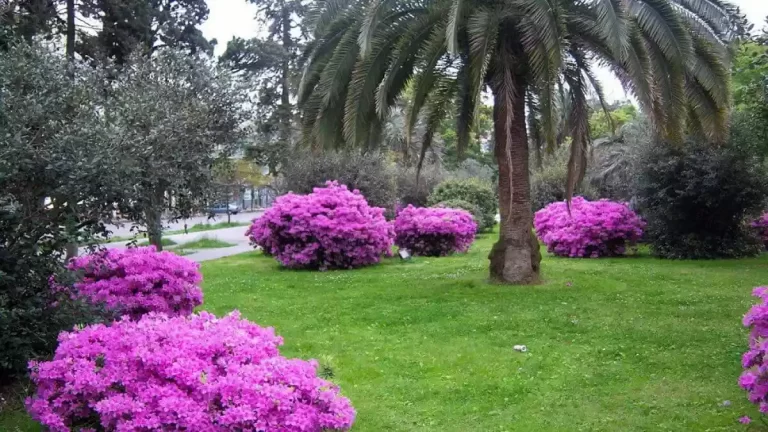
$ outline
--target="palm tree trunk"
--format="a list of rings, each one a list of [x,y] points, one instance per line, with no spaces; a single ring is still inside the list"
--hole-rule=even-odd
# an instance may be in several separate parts
[[[499,169],[499,189],[500,229],[499,240],[493,247],[489,255],[491,280],[498,283],[513,284],[532,284],[538,282],[541,257],[538,242],[532,230],[532,209],[530,197],[529,154],[526,128],[524,90],[521,79],[517,79],[515,84],[516,88],[512,98],[503,97],[497,89],[492,89],[494,94],[494,118],[495,154]]]

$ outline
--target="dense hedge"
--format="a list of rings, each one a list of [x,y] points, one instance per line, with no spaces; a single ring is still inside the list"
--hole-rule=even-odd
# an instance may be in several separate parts
[[[653,146],[643,160],[638,182],[637,194],[639,210],[648,223],[646,238],[654,254],[668,258],[694,258],[704,259],[751,256],[758,254],[762,249],[762,244],[752,228],[748,226],[748,221],[758,216],[763,210],[768,187],[760,161],[752,155],[736,146],[718,146],[689,142],[683,147],[664,144]]]
[[[596,257],[624,255],[627,246],[633,245],[641,239],[645,222],[624,204],[605,200],[588,201],[582,197],[573,197],[569,210],[566,202],[552,203],[535,214],[534,225],[537,235],[547,247],[549,252],[559,256],[572,257]]]
[[[465,179],[461,180],[448,180],[443,182],[438,185],[429,197],[428,202],[430,206],[435,206],[442,202],[453,200],[462,200],[477,206],[480,213],[477,222],[479,231],[485,231],[491,229],[495,224],[495,220],[498,210],[498,201],[490,185],[482,181],[475,179]]]
[[[430,256],[443,256],[458,252],[466,252],[474,241],[477,225],[469,212],[459,209],[414,207],[410,205],[400,211],[395,221],[395,243],[398,247],[409,250],[413,255]]]
[[[394,235],[391,224],[386,221],[383,209],[369,206],[365,198],[359,191],[349,191],[346,186],[333,182],[328,182],[325,188],[315,188],[311,194],[301,195],[290,193],[277,198],[273,205],[260,218],[256,219],[246,233],[254,245],[262,248],[264,252],[275,257],[281,264],[289,268],[328,269],[354,268],[378,263],[382,255],[390,254]]]
[[[148,314],[137,322],[126,318],[109,326],[95,325],[61,335],[53,360],[31,364],[31,377],[38,390],[26,403],[31,416],[52,432],[87,431],[184,431],[226,432],[239,431],[291,432],[349,430],[356,413],[334,384],[317,377],[317,362],[283,358],[277,349],[284,341],[270,328],[264,328],[240,318],[236,312],[220,319],[203,311],[198,315],[171,318],[160,314]]]

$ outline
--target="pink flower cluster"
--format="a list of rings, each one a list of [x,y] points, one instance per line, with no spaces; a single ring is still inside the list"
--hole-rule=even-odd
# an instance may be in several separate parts
[[[154,246],[123,249],[111,249],[79,257],[70,261],[68,268],[78,274],[79,278],[73,288],[74,295],[83,297],[96,304],[103,304],[107,309],[128,315],[134,320],[150,312],[164,313],[170,315],[190,315],[194,308],[202,303],[203,295],[199,285],[202,279],[198,264],[187,259],[166,251],[158,253]]]
[[[37,385],[37,393],[25,402],[30,415],[52,432],[87,431],[130,432],[165,431],[225,432],[238,431],[294,432],[341,431],[350,429],[355,417],[355,411],[348,400],[340,395],[338,387],[317,376],[317,362],[283,358],[278,349],[283,340],[270,328],[263,328],[244,319],[234,312],[221,319],[203,312],[185,317],[170,317],[160,314],[150,314],[137,321],[124,319],[109,326],[95,325],[61,335],[53,360],[30,364],[32,381]]]
[[[756,231],[760,237],[765,247],[768,249],[768,213],[764,213],[762,216],[752,222],[751,225]]]
[[[346,186],[329,181],[324,188],[315,188],[313,193],[307,195],[287,194],[276,199],[272,207],[252,223],[246,234],[254,245],[262,248],[264,252],[275,257],[282,265],[291,268],[327,269],[342,268],[354,268],[378,263],[382,255],[390,254],[394,236],[391,224],[384,218],[384,209],[370,206],[358,190],[349,191]]]
[[[627,246],[635,243],[641,239],[646,223],[624,204],[606,200],[588,201],[581,197],[573,197],[570,214],[565,202],[552,203],[537,212],[534,219],[534,225],[537,235],[547,247],[549,252],[559,256],[572,257],[586,257],[615,256],[624,254]]]
[[[760,298],[761,302],[753,306],[744,317],[743,322],[744,326],[750,329],[749,342],[749,350],[742,356],[742,365],[745,370],[739,378],[739,385],[748,392],[749,401],[757,405],[761,413],[768,413],[768,287],[763,286],[753,289],[753,296]]]
[[[413,255],[430,256],[443,256],[458,252],[466,252],[474,240],[477,226],[472,215],[464,210],[448,208],[417,208],[410,205],[400,211],[395,221],[395,230],[396,234],[395,243],[398,247],[409,250]]]

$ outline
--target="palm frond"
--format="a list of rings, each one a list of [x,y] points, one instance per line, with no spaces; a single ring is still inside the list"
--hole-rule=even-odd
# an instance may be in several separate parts
[[[392,0],[373,0],[366,11],[358,38],[358,43],[360,47],[360,53],[364,58],[370,51],[374,38],[376,29],[379,22],[380,16],[386,9]]]
[[[683,123],[686,106],[685,89],[685,72],[683,66],[675,62],[670,62],[665,56],[662,49],[651,40],[645,38],[645,44],[653,72],[652,76],[654,88],[654,113],[663,119],[660,128],[664,136],[674,142],[682,142]]]
[[[610,47],[612,52],[620,59],[624,58],[629,45],[629,40],[628,36],[624,6],[623,2],[619,0],[598,0],[593,4],[597,15],[596,23],[601,32],[606,45]]]
[[[587,162],[587,147],[590,140],[589,113],[587,98],[587,84],[580,65],[585,63],[582,52],[573,47],[569,51],[574,61],[568,62],[563,73],[563,78],[569,89],[570,103],[568,118],[568,123],[570,127],[571,145],[571,152],[567,167],[566,194],[566,200],[570,202],[574,192],[579,184],[583,181],[586,172]]]
[[[682,22],[679,15],[668,0],[629,0],[629,12],[645,36],[656,45],[668,61],[682,64],[692,52],[692,45],[691,36]]]
[[[471,131],[485,84],[486,77],[492,54],[495,50],[499,31],[499,15],[488,9],[480,8],[471,15],[467,21],[468,53],[463,57],[464,61],[459,73],[461,81],[459,103],[458,102],[457,150],[460,159],[468,145]]]
[[[389,66],[377,90],[376,99],[376,109],[380,119],[386,118],[389,108],[405,86],[412,74],[417,55],[423,44],[431,36],[434,24],[445,20],[445,9],[432,9],[425,15],[417,16],[410,20],[402,35],[397,39],[396,46],[389,61]]]
[[[464,0],[451,0],[451,7],[446,30],[446,38],[448,51],[453,54],[459,54],[459,34],[464,12]]]
[[[319,38],[326,34],[330,25],[336,21],[345,11],[356,3],[354,0],[317,0],[311,4],[305,18],[305,22],[312,31],[316,38]]]
[[[411,138],[415,124],[418,120],[419,114],[433,88],[434,85],[441,76],[435,69],[440,59],[446,52],[445,27],[445,23],[439,23],[434,29],[422,49],[422,53],[417,62],[421,71],[413,78],[413,99],[407,111],[405,129],[406,143],[409,147]]]
[[[345,105],[343,124],[344,140],[351,145],[358,144],[366,140],[370,141],[370,132],[376,124],[380,124],[380,119],[376,116],[375,107],[375,93],[378,85],[385,73],[388,59],[393,47],[389,39],[397,36],[403,27],[403,23],[396,23],[380,34],[374,40],[368,56],[359,56],[353,71]]]
[[[425,120],[426,126],[421,145],[421,149],[417,167],[417,183],[419,179],[426,153],[432,145],[435,134],[442,120],[446,117],[449,107],[455,96],[458,84],[456,79],[446,77],[441,79],[437,82],[426,107]]]

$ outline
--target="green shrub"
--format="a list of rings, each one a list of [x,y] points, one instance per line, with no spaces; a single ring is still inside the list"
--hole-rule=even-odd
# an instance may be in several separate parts
[[[668,144],[657,144],[650,147],[642,162],[636,192],[640,213],[647,221],[646,238],[653,254],[667,258],[707,259],[739,257],[758,255],[763,245],[746,222],[761,214],[768,191],[765,178],[758,159],[739,147],[732,145],[719,147],[690,141],[684,146],[678,147]]]
[[[470,213],[473,217],[476,223],[481,220],[482,214],[478,206],[465,200],[457,199],[452,199],[438,203],[437,206],[447,208],[460,209],[464,210]],[[478,231],[481,229],[478,223]]]
[[[532,208],[534,212],[539,210],[554,202],[560,202],[565,200],[566,195],[567,164],[569,156],[567,150],[564,146],[552,155],[545,158],[542,168],[535,170],[531,173],[531,196]],[[597,193],[587,182],[583,182],[575,191],[575,195],[579,195],[584,197],[589,200],[597,199]]]
[[[447,174],[443,169],[441,165],[437,163],[426,163],[421,171],[418,182],[416,176],[417,171],[415,167],[410,167],[399,165],[397,176],[397,195],[399,205],[403,207],[410,205],[421,207],[427,206],[429,201],[429,197],[437,186],[446,179]]]
[[[491,229],[495,223],[495,219],[498,209],[498,202],[493,190],[489,184],[480,180],[474,179],[466,179],[462,180],[448,180],[443,182],[438,185],[429,197],[428,204],[432,206],[442,202],[454,200],[463,200],[477,206],[479,213],[477,222],[479,231],[485,231]]]
[[[67,284],[67,275],[62,266],[63,259],[58,251],[63,248],[64,240],[56,237],[55,230],[59,227],[23,219],[21,207],[0,197],[0,378],[25,373],[28,360],[49,357],[56,347],[58,333],[79,324],[87,324],[108,318],[106,314],[82,302],[71,300],[67,294],[52,291],[48,278],[56,274],[60,284]]]
[[[331,151],[320,154],[314,154],[303,149],[293,153],[282,168],[282,179],[279,188],[283,194],[290,191],[300,194],[310,194],[315,187],[324,187],[327,181],[336,181],[347,186],[350,190],[357,189],[364,195],[370,206],[384,208],[389,213],[393,212],[397,200],[396,191],[396,171],[393,163],[388,160],[385,154],[374,152],[365,153],[353,151]]]
[[[592,142],[591,155],[587,176],[590,186],[600,198],[608,198],[615,201],[632,201],[635,183],[641,166],[641,160],[647,149],[652,144],[653,131],[652,127],[646,119],[642,117],[626,124],[618,130],[617,136],[599,139]]]

